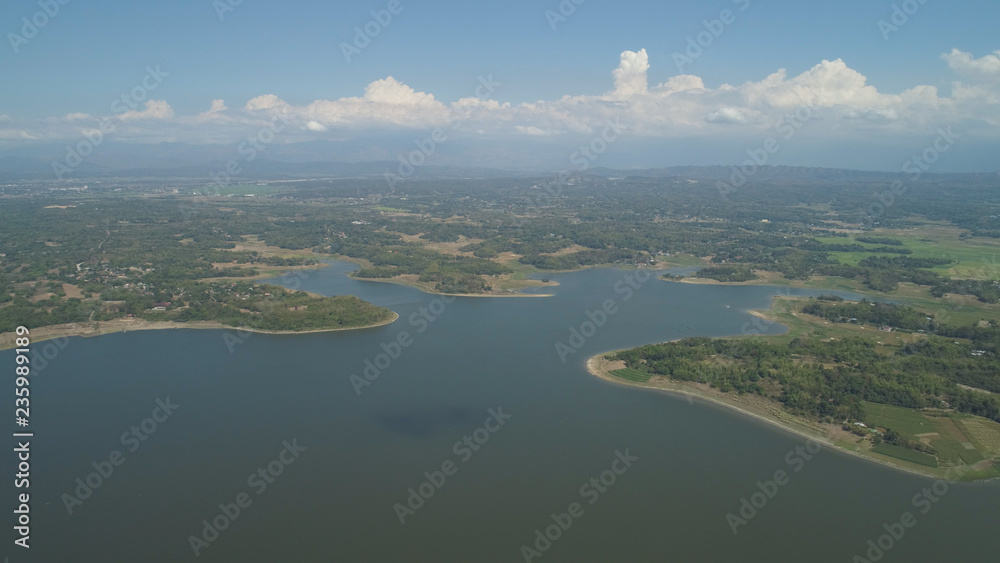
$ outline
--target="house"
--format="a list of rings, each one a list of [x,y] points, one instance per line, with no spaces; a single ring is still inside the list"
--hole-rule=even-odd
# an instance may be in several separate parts
[[[166,311],[167,309],[171,304],[170,302],[166,302],[164,303],[156,303],[152,308],[152,310],[161,311]]]

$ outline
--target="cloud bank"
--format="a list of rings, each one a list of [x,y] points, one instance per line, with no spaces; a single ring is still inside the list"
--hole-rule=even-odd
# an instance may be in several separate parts
[[[650,61],[646,50],[621,52],[619,66],[611,72],[611,88],[602,95],[566,95],[559,99],[513,104],[496,101],[493,88],[478,88],[475,96],[447,103],[426,92],[419,92],[390,76],[367,85],[361,96],[315,101],[305,105],[292,105],[273,93],[262,94],[233,109],[220,99],[212,100],[209,110],[195,115],[177,115],[166,100],[148,100],[143,108],[103,117],[77,113],[37,121],[0,115],[0,139],[9,145],[34,140],[72,140],[107,119],[118,125],[114,134],[122,141],[234,142],[280,115],[288,127],[287,142],[349,136],[354,133],[376,130],[404,132],[445,128],[481,138],[528,138],[595,135],[609,119],[619,119],[627,128],[630,136],[669,139],[728,137],[759,134],[773,128],[799,108],[808,107],[815,118],[815,134],[835,139],[880,135],[895,137],[926,133],[941,125],[959,126],[997,140],[1000,121],[1000,51],[980,57],[955,49],[942,55],[944,80],[952,79],[947,96],[932,85],[918,85],[898,93],[881,92],[842,60],[825,60],[793,77],[783,68],[757,81],[708,88],[699,76],[677,75],[660,84],[649,86]]]

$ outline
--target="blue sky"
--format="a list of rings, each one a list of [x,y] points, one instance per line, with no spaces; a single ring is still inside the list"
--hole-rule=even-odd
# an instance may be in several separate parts
[[[987,108],[987,116],[997,116],[989,100],[1000,84],[991,74],[992,58],[1000,48],[1000,4],[993,0],[908,0],[919,9],[886,40],[877,21],[888,20],[902,1],[844,0],[832,2],[717,0],[708,2],[584,1],[572,13],[552,30],[545,11],[559,12],[560,1],[430,2],[400,0],[401,12],[349,63],[341,53],[341,42],[354,42],[355,26],[363,27],[389,0],[350,2],[244,0],[219,19],[216,6],[229,0],[178,0],[170,2],[70,1],[32,38],[12,49],[10,33],[20,34],[22,20],[41,11],[37,1],[7,0],[0,8],[0,28],[5,40],[0,47],[0,115],[27,140],[51,140],[74,135],[73,128],[44,123],[68,114],[111,115],[111,101],[141,83],[149,65],[170,74],[148,96],[169,104],[170,114],[136,115],[119,140],[194,140],[255,125],[241,113],[251,98],[275,95],[305,122],[316,122],[310,131],[340,138],[357,128],[422,129],[428,124],[416,119],[349,122],[306,107],[313,102],[363,96],[367,85],[388,77],[445,105],[473,96],[480,76],[491,76],[502,85],[489,97],[514,107],[539,101],[554,102],[565,96],[583,96],[595,103],[615,87],[610,73],[622,63],[622,52],[644,52],[650,89],[680,74],[671,58],[725,9],[736,17],[683,71],[700,78],[704,87],[716,93],[718,108],[730,108],[751,129],[724,132],[724,136],[754,138],[773,124],[769,110],[721,98],[718,87],[759,82],[783,68],[792,79],[826,61],[840,61],[883,95],[895,95],[918,86],[935,86],[941,98],[952,99],[955,80],[987,90],[973,108],[943,116],[921,114],[920,122],[887,100],[872,102],[878,111],[930,133],[942,123],[957,123]],[[607,116],[588,113],[561,129],[543,115],[533,124],[531,111],[524,109],[493,121],[517,121],[522,131],[532,130],[536,136],[585,135]],[[183,123],[221,99],[233,119]],[[653,138],[676,137],[686,122],[682,120],[645,133]],[[976,124],[976,134],[988,139],[996,121]],[[955,49],[969,61],[941,58]],[[863,113],[870,109],[853,100],[850,111]],[[490,132],[491,117],[483,117],[480,132]],[[915,132],[895,127],[900,139]],[[273,103],[260,111],[279,111]],[[495,130],[500,137],[517,132]]]

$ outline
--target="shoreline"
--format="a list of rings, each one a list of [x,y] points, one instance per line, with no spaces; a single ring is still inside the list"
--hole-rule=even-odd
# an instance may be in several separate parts
[[[79,337],[88,338],[121,332],[138,331],[187,329],[192,330],[232,330],[257,334],[282,335],[296,335],[369,329],[389,325],[399,319],[399,314],[394,312],[389,320],[367,325],[296,331],[277,331],[229,326],[217,321],[192,321],[188,322],[131,320],[119,319],[108,321],[52,325],[30,329],[30,339],[33,344],[59,338]],[[0,351],[14,348],[14,339],[18,337],[15,332],[0,333]]]
[[[613,375],[608,369],[609,360],[604,358],[621,350],[602,352],[589,358],[586,363],[586,369],[593,376],[607,383],[653,391],[700,400],[735,412],[797,436],[813,440],[834,451],[886,468],[921,477],[935,479],[947,479],[947,469],[940,472],[925,471],[878,458],[840,446],[829,435],[829,431],[820,424],[785,413],[788,419],[784,420],[759,410],[771,408],[781,409],[780,405],[766,399],[744,396],[744,402],[757,404],[741,405],[739,398],[722,392],[703,389],[696,384],[665,379],[661,384],[641,383],[626,380]],[[995,481],[999,478],[960,481],[966,483]]]
[[[355,277],[353,271],[344,274],[354,280],[387,283],[391,283],[413,288],[427,294],[454,297],[475,297],[484,298],[497,297],[501,298],[520,297],[552,297],[556,295],[551,293],[539,294],[522,293],[523,290],[535,287],[548,288],[560,286],[559,282],[542,282],[538,280],[543,285],[527,285],[516,293],[500,294],[485,293],[481,294],[461,294],[437,292],[406,280],[391,278],[363,278]],[[610,263],[585,266],[567,270],[552,270],[538,271],[539,274],[555,275],[560,274],[574,273],[593,269],[610,268],[629,270],[639,270],[640,268],[621,264]],[[339,255],[331,255],[334,260],[348,262],[364,267],[371,265],[367,261]],[[655,271],[662,272],[680,266],[667,262],[659,264]],[[329,262],[324,262],[329,266]]]
[[[529,294],[520,292],[505,294],[461,294],[438,292],[407,280],[391,278],[362,278],[354,276],[355,270],[344,274],[349,278],[355,281],[389,283],[413,288],[423,293],[431,295],[436,295],[452,297],[478,297],[482,298],[497,297],[507,298],[516,297],[553,297],[555,294]],[[353,258],[341,255],[330,255],[335,260],[355,264],[363,268],[370,265],[367,261]],[[526,289],[532,287],[555,287],[560,285],[556,282],[534,286],[528,285],[521,289]],[[329,267],[331,262],[323,262]]]
[[[434,295],[461,298],[464,297],[487,298],[523,298],[554,297],[556,294],[535,294],[521,293],[499,294],[490,294],[486,293],[478,294],[466,294],[446,293],[434,291],[408,282],[404,280],[400,280],[380,278],[359,278],[347,273],[348,278],[356,281],[365,282],[388,283],[412,288],[429,295]],[[548,286],[533,286],[536,287],[554,287],[559,284],[552,284]]]

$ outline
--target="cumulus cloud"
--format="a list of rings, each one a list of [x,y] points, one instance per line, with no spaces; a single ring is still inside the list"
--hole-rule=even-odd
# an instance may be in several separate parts
[[[4,140],[25,141],[30,141],[37,140],[40,138],[22,129],[4,129],[0,131],[0,139]]]
[[[613,71],[614,85],[614,95],[625,98],[635,95],[646,94],[648,87],[647,73],[650,67],[646,50],[642,49],[637,52],[626,51],[621,54],[619,67]]]
[[[994,81],[1000,81],[1000,50],[977,59],[970,53],[965,52],[953,48],[949,53],[942,54],[942,59],[946,61],[949,67],[959,75],[975,79]]]
[[[726,107],[719,110],[708,113],[705,117],[705,120],[712,123],[745,123],[749,120],[742,110],[735,108]]]
[[[208,122],[219,123],[228,122],[232,119],[225,114],[229,108],[226,105],[223,99],[216,99],[211,102],[210,108],[206,111],[194,116],[193,121],[197,123],[210,123]]]
[[[141,110],[131,110],[120,114],[116,117],[124,121],[140,120],[155,119],[159,120],[164,119],[169,119],[174,116],[174,112],[170,105],[165,101],[161,100],[148,100],[145,104],[145,109]]]
[[[551,131],[546,131],[534,126],[523,126],[519,125],[514,128],[519,133],[531,136],[546,136],[556,134],[559,132]]]
[[[604,129],[608,120],[621,120],[631,136],[673,139],[739,134],[758,135],[771,129],[801,108],[810,108],[810,130],[817,134],[866,135],[881,131],[892,134],[921,133],[938,126],[963,124],[981,128],[995,128],[1000,118],[1000,52],[979,58],[956,49],[940,56],[958,79],[947,94],[930,85],[919,85],[899,93],[882,92],[842,59],[825,60],[795,75],[782,68],[760,79],[738,84],[706,85],[700,76],[677,74],[654,86],[649,81],[651,62],[646,50],[622,52],[606,93],[598,95],[566,95],[557,99],[510,104],[486,96],[462,98],[447,104],[390,76],[367,84],[360,96],[317,100],[297,106],[272,93],[250,98],[243,106],[230,110],[222,99],[213,100],[207,112],[179,117],[165,100],[149,100],[143,108],[116,116],[127,124],[118,135],[147,139],[164,138],[168,132],[171,140],[235,141],[279,116],[291,126],[283,135],[288,142],[323,136],[350,138],[350,133],[374,130],[411,131],[453,126],[465,134],[486,137],[522,137],[593,136]],[[52,139],[78,136],[81,125],[95,126],[101,117],[78,113],[47,120],[22,120],[0,117],[0,138],[13,139],[28,135]],[[470,93],[479,85],[472,83]]]
[[[328,128],[316,121],[310,121],[306,123],[305,128],[310,131],[317,132],[324,132],[328,131]]]
[[[286,109],[290,107],[286,102],[275,95],[271,94],[267,94],[253,98],[247,102],[244,109],[248,111],[274,110],[279,109]]]

